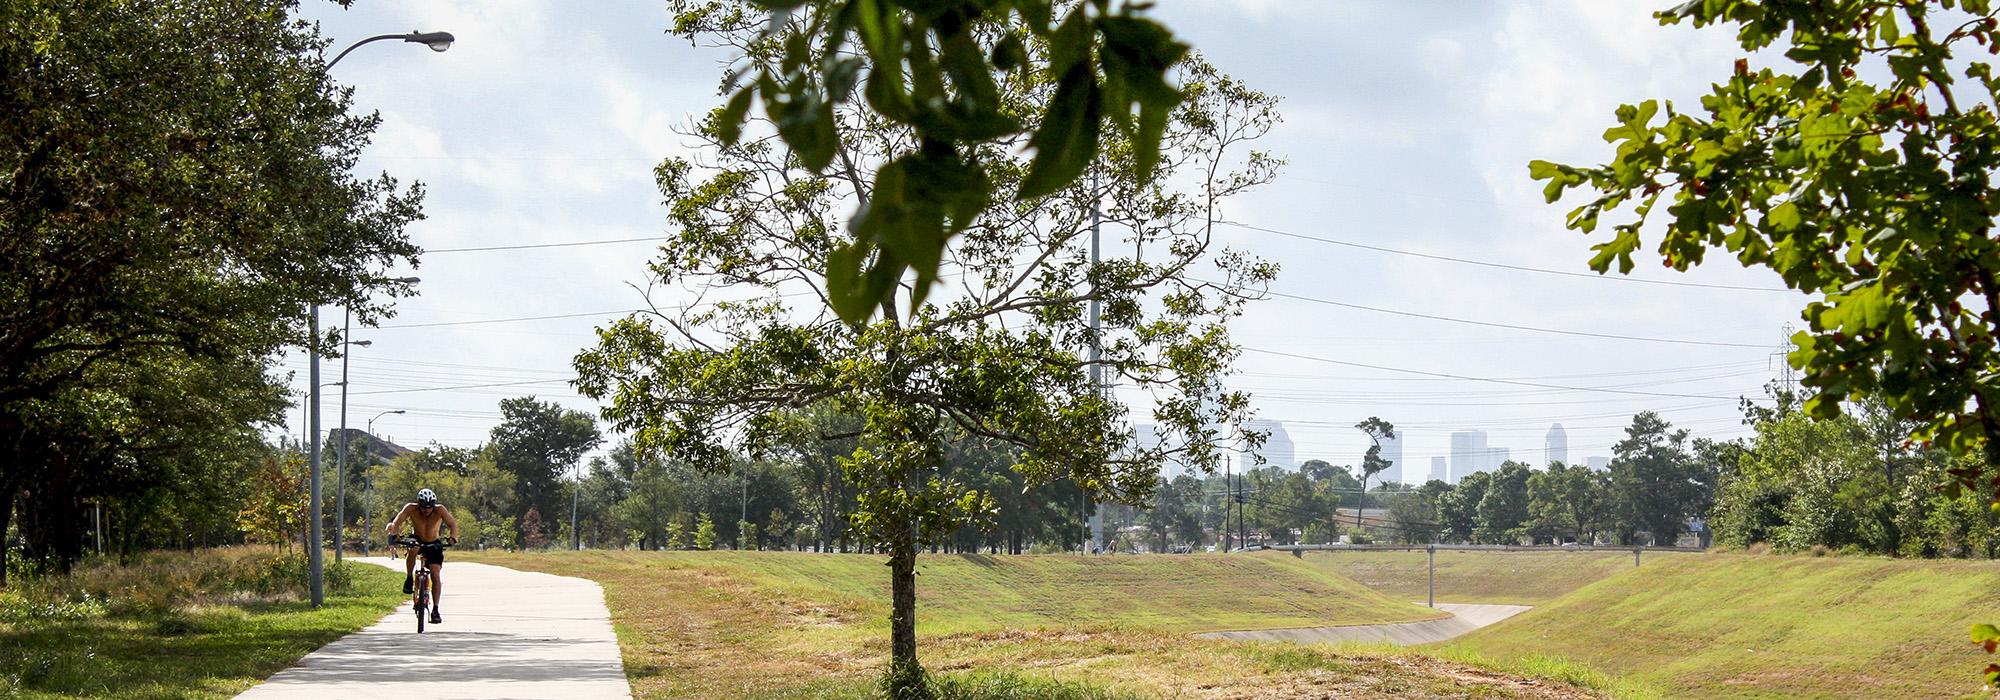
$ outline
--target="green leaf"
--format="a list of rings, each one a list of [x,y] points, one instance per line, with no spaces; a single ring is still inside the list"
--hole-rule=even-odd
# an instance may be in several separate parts
[[[743,87],[732,97],[718,117],[716,127],[718,138],[724,145],[733,146],[738,142],[744,122],[755,96],[755,85]]]
[[[1042,123],[1031,138],[1028,145],[1036,151],[1028,173],[1021,183],[1017,198],[1025,200],[1053,193],[1075,181],[1094,159],[1097,151],[1100,103],[1095,73],[1086,64],[1076,64],[1062,78]]]
[[[1972,624],[1970,632],[1972,642],[1979,643],[1990,641],[2000,641],[2000,627],[1986,623]]]
[[[1787,201],[1771,209],[1765,217],[1765,223],[1772,227],[1776,231],[1789,233],[1796,230],[1801,225],[1801,216],[1798,208],[1794,202]]]
[[[1051,74],[1066,75],[1087,57],[1092,47],[1090,27],[1084,13],[1085,2],[1073,9],[1049,39],[1050,62],[1049,69]]]
[[[1150,103],[1142,103],[1139,110],[1138,133],[1134,143],[1135,177],[1140,183],[1149,182],[1159,159],[1160,145],[1173,108],[1169,106],[1164,107]]]
[[[861,266],[867,254],[867,246],[858,244],[842,245],[829,252],[826,259],[827,268],[826,272],[827,290],[830,303],[837,316],[851,324],[861,324],[872,316],[877,300],[868,294],[862,277]]]

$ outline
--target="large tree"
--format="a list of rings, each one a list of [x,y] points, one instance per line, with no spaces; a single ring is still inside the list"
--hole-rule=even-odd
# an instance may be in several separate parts
[[[0,205],[0,490],[0,531],[5,529],[23,489],[52,498],[33,505],[39,519],[75,511],[87,481],[118,465],[167,464],[165,453],[123,454],[134,427],[111,416],[161,390],[128,378],[162,368],[181,377],[230,377],[231,386],[258,392],[277,383],[261,375],[280,348],[311,342],[329,350],[328,338],[308,338],[306,309],[333,302],[352,308],[365,324],[385,313],[384,298],[407,291],[380,272],[417,254],[401,229],[418,216],[419,191],[399,189],[387,176],[362,181],[349,174],[378,120],[349,112],[349,94],[326,77],[317,27],[288,19],[293,3],[279,0],[74,1],[0,6]],[[150,426],[161,418],[142,412],[130,416],[158,433],[177,433],[174,444],[199,445],[192,426]],[[174,472],[167,470],[125,481],[130,486],[166,483]],[[276,419],[255,402],[246,423]],[[218,441],[243,432],[244,422],[207,437]]]
[[[1689,519],[1706,513],[1712,503],[1716,475],[1713,466],[1698,459],[1690,450],[1687,430],[1675,428],[1653,411],[1637,413],[1625,431],[1627,437],[1616,444],[1610,470],[1612,497],[1628,534],[1643,532],[1650,534],[1650,544],[1670,547],[1685,530]]]
[[[1144,503],[1167,460],[1209,467],[1240,434],[1248,400],[1219,384],[1236,353],[1224,326],[1275,272],[1275,267],[1215,244],[1210,228],[1217,204],[1272,177],[1277,161],[1243,149],[1275,123],[1274,101],[1196,61],[1181,66],[1186,99],[1162,125],[1155,184],[1137,176],[1145,150],[1116,131],[1082,154],[1090,177],[1045,193],[1018,141],[994,141],[956,152],[858,104],[830,103],[825,154],[783,148],[789,108],[771,108],[738,137],[729,113],[719,112],[687,133],[705,144],[707,168],[685,158],[669,158],[656,171],[676,233],[651,268],[657,283],[728,292],[724,300],[692,310],[661,307],[602,329],[599,345],[576,358],[583,393],[613,400],[603,415],[641,442],[698,465],[736,449],[764,454],[796,433],[795,411],[813,405],[862,418],[858,427],[816,436],[856,444],[840,461],[855,499],[853,534],[891,556],[891,685],[905,691],[922,686],[915,637],[915,562],[920,546],[943,543],[959,527],[992,516],[993,495],[940,472],[948,441],[963,435],[1004,442],[1019,451],[1012,466],[1028,488],[1066,482],[1094,499]],[[816,82],[821,73],[789,70],[788,47],[807,43],[808,18],[771,26],[739,4],[679,3],[677,35],[734,48],[756,70]],[[1049,67],[1075,61],[1074,45],[1024,39],[1022,70],[987,75],[1011,117],[1030,123],[1063,116],[1065,76]],[[877,257],[865,284],[887,284],[887,294],[860,314],[831,312],[852,296],[851,256],[923,249],[912,237],[941,206],[961,231],[954,243],[929,253],[953,272],[948,287],[921,273],[906,279],[894,258]],[[1159,443],[1136,444],[1124,404],[1110,400],[1092,376],[1094,367],[1126,388],[1150,393]],[[965,159],[976,159],[1002,205],[945,198]],[[871,216],[910,217],[911,230],[843,224],[838,213],[856,205]],[[1114,257],[1093,262],[1090,234],[1099,214]],[[974,24],[985,40],[1012,44],[1002,25]],[[1090,330],[1091,308],[1102,308],[1102,340]],[[919,152],[889,159],[913,143]]]
[[[514,476],[516,493],[520,501],[509,515],[524,515],[526,510],[533,509],[543,518],[555,518],[557,514],[568,514],[571,504],[560,503],[566,492],[562,478],[577,465],[585,453],[601,444],[602,438],[595,420],[589,413],[565,408],[557,404],[528,396],[501,400],[500,405],[503,421],[491,430],[487,449],[494,463],[502,470]],[[529,535],[525,517],[522,522],[524,542]]]

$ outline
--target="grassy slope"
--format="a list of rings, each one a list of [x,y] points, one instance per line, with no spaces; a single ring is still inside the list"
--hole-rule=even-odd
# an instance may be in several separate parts
[[[35,699],[77,697],[132,698],[228,698],[246,689],[328,642],[374,623],[401,602],[399,578],[381,567],[357,566],[355,584],[350,592],[329,594],[323,607],[317,610],[300,601],[201,606],[163,620],[151,621],[100,616],[87,619],[31,625],[0,624],[0,697]]]
[[[981,557],[927,556],[920,559],[919,653],[931,671],[953,676],[994,670],[1091,685],[1145,697],[1261,698],[1326,697],[1584,697],[1589,694],[1566,684],[1522,682],[1519,678],[1413,654],[1190,639],[1186,632],[1207,629],[1358,623],[1427,617],[1431,612],[1386,598],[1294,559],[1232,556],[1134,557]],[[791,553],[589,552],[469,555],[477,561],[595,579],[603,585],[637,697],[851,698],[864,696],[887,653],[887,570],[878,557]]]
[[[1596,581],[1633,568],[1631,553],[1586,551],[1518,552],[1440,551],[1436,553],[1436,598],[1438,602],[1540,605]],[[1400,600],[1424,601],[1427,589],[1426,552],[1370,551],[1366,552],[1308,552],[1303,561],[1315,567],[1350,578]],[[1651,552],[1643,561],[1650,562],[1688,555]]]
[[[1666,558],[1612,576],[1517,617],[1454,642],[1453,648],[1502,660],[1537,655],[1561,656],[1639,683],[1667,697],[1951,697],[1975,690],[1988,656],[1968,642],[1967,629],[1971,622],[2000,620],[2000,570],[1991,563],[1707,554]]]

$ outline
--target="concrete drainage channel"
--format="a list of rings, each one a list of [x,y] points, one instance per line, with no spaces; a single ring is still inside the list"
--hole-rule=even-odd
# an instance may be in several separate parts
[[[1450,618],[1404,623],[1303,628],[1212,632],[1197,634],[1199,638],[1241,640],[1288,641],[1313,643],[1330,642],[1388,642],[1403,646],[1445,641],[1501,621],[1530,609],[1530,606],[1481,604],[1441,604],[1436,608],[1452,614]]]

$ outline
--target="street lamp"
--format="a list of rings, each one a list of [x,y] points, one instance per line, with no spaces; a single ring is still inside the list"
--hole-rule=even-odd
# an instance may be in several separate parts
[[[443,52],[449,49],[456,38],[449,32],[413,32],[406,34],[387,34],[370,37],[357,42],[345,49],[326,65],[329,70],[349,53],[362,45],[376,41],[400,39],[408,43],[418,43],[426,45],[435,52]]]
[[[310,602],[316,609],[324,602],[322,535],[322,497],[320,473],[321,428],[320,419],[319,355],[317,348],[319,328],[319,307],[314,303],[309,312],[309,331],[313,341],[308,347],[310,360],[309,379],[311,387],[309,424],[311,432],[309,464],[309,539],[308,554]],[[423,44],[438,52],[448,50],[455,38],[448,32],[413,32],[406,35],[381,35],[361,40],[351,45],[326,64],[325,70],[329,70],[353,50],[365,44],[385,39],[401,39],[407,42]],[[347,339],[343,333],[343,343]]]
[[[372,480],[366,482],[367,490],[364,499],[364,537],[363,541],[364,554],[366,553],[373,536],[372,523],[372,509],[373,505]],[[367,432],[374,440],[373,424],[376,420],[384,416],[394,414],[403,414],[407,411],[400,409],[381,412],[367,420]]]

